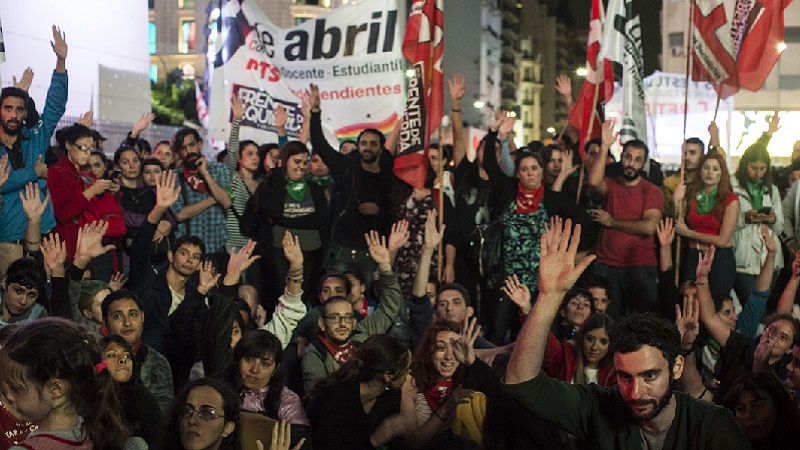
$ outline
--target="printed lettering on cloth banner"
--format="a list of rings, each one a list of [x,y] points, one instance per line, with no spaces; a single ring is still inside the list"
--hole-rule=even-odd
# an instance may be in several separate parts
[[[601,45],[601,57],[608,60],[622,64],[623,70],[622,84],[623,88],[623,95],[624,117],[620,132],[620,141],[624,143],[630,140],[638,139],[647,142],[647,132],[645,106],[645,98],[643,82],[644,76],[644,65],[641,36],[642,33],[640,19],[633,6],[632,0],[610,0]],[[610,89],[611,85],[605,88]]]
[[[0,63],[2,63],[6,61],[5,45],[4,42],[2,28],[2,24],[0,21]]]
[[[333,9],[328,13],[289,29],[282,29],[275,26],[253,0],[230,0],[221,5],[220,28],[216,51],[210,52],[208,66],[212,68],[209,107],[209,134],[215,138],[227,140],[231,122],[230,96],[240,92],[248,105],[240,134],[241,139],[253,139],[259,142],[275,141],[277,137],[273,113],[279,104],[285,106],[289,119],[286,127],[290,138],[297,138],[302,124],[301,102],[311,82],[319,86],[322,103],[323,124],[329,140],[355,139],[360,131],[366,128],[376,128],[387,134],[391,131],[403,106],[405,90],[404,67],[398,30],[396,0],[367,0]]]
[[[413,68],[415,74],[409,81],[407,101],[398,141],[399,148],[394,164],[394,173],[397,177],[416,188],[423,189],[428,173],[429,162],[426,150],[426,108],[423,83],[423,64],[417,63]]]
[[[693,32],[693,44],[692,55],[693,59],[692,74],[692,81],[707,81],[713,84],[720,97],[724,99],[736,93],[739,87],[738,71],[734,55],[733,40],[731,33],[731,25],[727,18],[724,4],[719,0],[695,0],[693,18],[694,23]]]

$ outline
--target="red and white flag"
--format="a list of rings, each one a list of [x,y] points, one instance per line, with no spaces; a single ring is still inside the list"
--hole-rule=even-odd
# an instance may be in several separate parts
[[[784,48],[784,11],[793,0],[771,0],[741,1],[747,9],[740,12],[737,4],[737,15],[734,19],[734,25],[733,38],[735,43],[741,42],[739,49],[737,62],[739,78],[739,84],[743,87],[752,91],[758,91],[761,87],[777,62]]]
[[[603,6],[601,0],[592,0],[590,27],[587,43],[587,60],[586,64],[587,74],[581,90],[569,115],[569,123],[579,131],[581,140],[579,147],[581,159],[585,158],[584,146],[585,141],[601,136],[602,130],[601,116],[597,105],[602,105],[606,99],[606,91],[605,86],[610,86],[613,93],[613,73],[611,64],[603,64],[598,68],[598,54],[600,53],[604,15]],[[589,134],[589,126],[592,121],[591,134]]]
[[[402,48],[403,54],[415,67],[415,77],[422,77],[414,82],[419,94],[418,100],[412,100],[412,92],[409,92],[406,114],[399,137],[400,150],[395,161],[394,174],[414,187],[422,188],[426,179],[428,164],[427,150],[430,145],[430,136],[439,125],[443,116],[444,102],[444,81],[442,63],[444,46],[443,41],[443,0],[416,0],[412,4]]]
[[[727,19],[724,3],[719,0],[695,0],[693,18],[693,34],[692,55],[693,59],[692,74],[692,81],[706,81],[712,83],[722,100],[734,94],[739,90],[739,80],[730,23]]]

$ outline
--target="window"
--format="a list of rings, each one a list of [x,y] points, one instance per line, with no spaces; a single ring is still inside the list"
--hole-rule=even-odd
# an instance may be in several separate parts
[[[150,10],[154,9],[155,1],[156,0],[148,0],[148,7]]]
[[[299,16],[295,16],[294,19],[294,25],[296,26],[300,25],[305,22],[311,19],[311,17]]]
[[[178,8],[181,9],[194,9],[195,5],[195,1],[193,0],[178,0]]]
[[[156,26],[154,22],[149,22],[149,54],[155,54],[157,46]]]
[[[779,75],[779,89],[792,90],[800,90],[800,75]]]
[[[672,32],[674,33],[669,33],[668,37],[669,47],[684,47],[684,36],[683,32]]]
[[[152,83],[157,83],[158,79],[158,66],[154,64],[150,65],[149,77]]]
[[[180,53],[188,53],[190,51],[195,49],[196,24],[194,20],[181,21],[178,51]]]
[[[218,30],[220,13],[220,8],[214,8],[209,15],[208,22],[209,26],[208,43],[208,57],[212,59],[216,51],[216,44],[219,32]]]
[[[785,27],[784,33],[785,37],[784,42],[788,44],[789,43],[800,43],[800,27],[796,26]]]

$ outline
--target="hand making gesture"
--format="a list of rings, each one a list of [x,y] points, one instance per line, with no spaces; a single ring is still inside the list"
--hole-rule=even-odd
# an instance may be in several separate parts
[[[474,363],[476,357],[474,351],[474,343],[476,339],[480,334],[481,326],[477,324],[477,318],[471,318],[465,317],[462,327],[462,331],[457,339],[451,339],[451,345],[453,349],[453,356],[459,363],[469,367]]]
[[[529,315],[532,308],[532,298],[529,288],[524,284],[520,282],[516,274],[509,276],[505,281],[505,286],[500,289],[508,296],[511,301],[518,305],[523,315]]]
[[[365,238],[369,247],[369,253],[378,266],[381,272],[387,272],[391,270],[391,260],[385,237],[379,235],[377,231],[373,230],[365,234]]]

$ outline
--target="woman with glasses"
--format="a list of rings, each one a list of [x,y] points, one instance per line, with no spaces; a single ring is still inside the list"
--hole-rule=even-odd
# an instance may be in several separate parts
[[[241,450],[239,401],[235,393],[225,384],[216,380],[205,378],[189,384],[176,397],[167,426],[163,433],[162,450],[186,449]]]
[[[107,221],[108,225],[103,241],[104,245],[115,244],[126,232],[122,211],[112,193],[117,182],[98,178],[88,169],[95,136],[90,129],[80,124],[76,124],[69,127],[64,131],[65,145],[67,152],[61,160],[50,168],[47,182],[57,223],[53,231],[58,233],[66,244],[67,260],[73,258],[75,253],[79,227],[96,221]],[[93,260],[90,270],[94,279],[109,281],[116,265],[117,271],[121,271],[121,261],[117,261],[112,252],[107,252]]]

